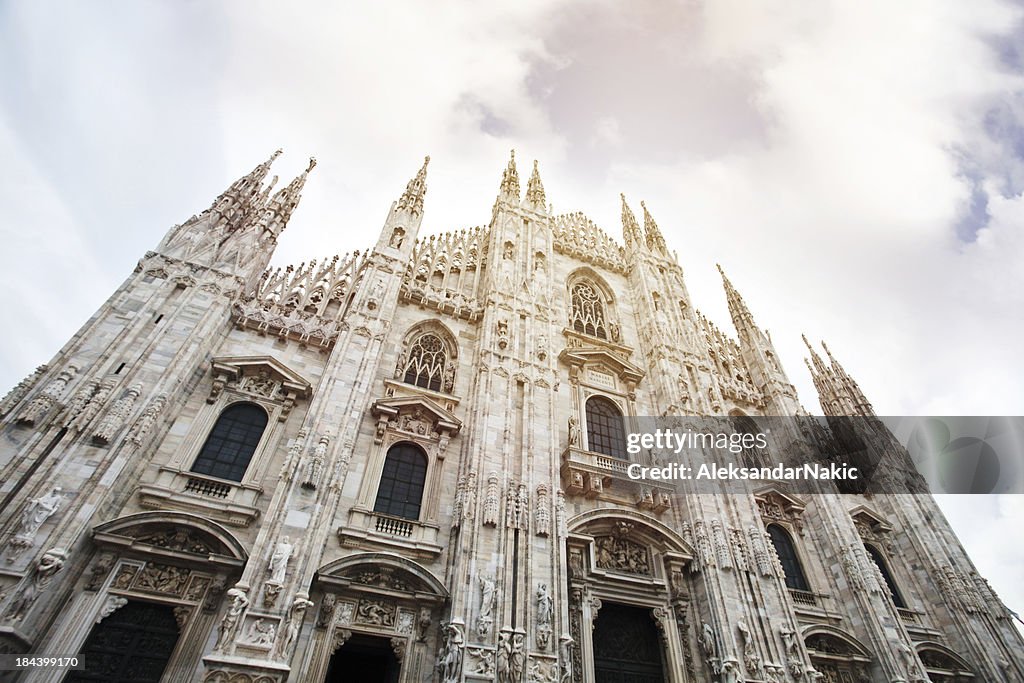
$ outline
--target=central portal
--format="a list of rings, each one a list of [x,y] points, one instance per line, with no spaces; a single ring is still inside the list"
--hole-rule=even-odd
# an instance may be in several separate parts
[[[388,639],[360,634],[351,636],[331,657],[325,683],[397,683],[399,679],[400,667]]]
[[[598,614],[593,634],[595,683],[666,683],[663,672],[661,640],[649,609],[604,602]]]

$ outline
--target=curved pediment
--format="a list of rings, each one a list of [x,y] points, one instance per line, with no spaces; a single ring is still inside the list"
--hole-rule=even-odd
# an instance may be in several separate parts
[[[568,521],[568,529],[573,533],[597,536],[623,536],[649,543],[662,550],[677,553],[690,560],[694,556],[693,550],[681,535],[663,523],[656,519],[635,511],[623,509],[608,508],[594,510],[583,513]]]
[[[369,593],[402,593],[422,599],[432,597],[438,601],[445,601],[450,594],[442,582],[427,569],[414,561],[396,554],[379,552],[375,553],[359,553],[336,560],[318,569],[316,579],[323,586]]]
[[[168,511],[155,511],[133,514],[100,524],[93,528],[93,539],[97,544],[153,555],[175,556],[179,559],[242,566],[249,556],[244,547],[233,534],[221,525],[199,516],[187,513]]]

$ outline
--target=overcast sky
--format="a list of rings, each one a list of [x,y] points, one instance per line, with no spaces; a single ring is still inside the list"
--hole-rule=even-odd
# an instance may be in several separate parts
[[[618,193],[646,202],[679,257],[697,308],[731,330],[715,262],[721,263],[775,343],[805,406],[818,411],[799,333],[825,340],[883,415],[1024,414],[1024,196],[1024,3],[989,0],[652,2],[403,2],[308,5],[278,2],[0,2],[0,310],[8,329],[0,340],[0,393],[52,356],[172,225],[205,208],[226,185],[281,146],[286,153],[274,166],[286,182],[314,155],[320,160],[274,260],[279,265],[366,248],[424,154],[431,154],[424,235],[486,223],[509,148],[517,148],[523,174],[535,157],[555,212],[582,210],[614,236],[621,235]],[[1024,506],[1020,497],[973,497],[941,501],[975,560],[1010,606],[1024,612]]]

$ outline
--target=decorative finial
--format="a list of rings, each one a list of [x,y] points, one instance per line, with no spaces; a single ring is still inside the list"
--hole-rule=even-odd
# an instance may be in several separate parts
[[[317,164],[317,161],[315,157],[311,156],[309,159],[309,163],[305,173],[310,173]]]

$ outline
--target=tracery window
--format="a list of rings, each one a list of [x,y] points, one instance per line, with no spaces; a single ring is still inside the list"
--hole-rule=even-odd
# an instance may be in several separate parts
[[[589,450],[621,459],[627,459],[624,422],[622,413],[612,401],[600,396],[593,396],[587,400],[585,407],[588,443]]]
[[[604,302],[595,286],[587,282],[579,282],[572,286],[571,293],[571,322],[573,329],[579,332],[604,339],[608,338],[608,327]]]
[[[809,591],[809,586],[798,557],[792,540],[788,533],[776,524],[772,524],[767,527],[768,533],[783,569],[786,587],[794,590]]]
[[[415,520],[419,518],[423,492],[426,477],[427,459],[424,453],[414,445],[407,443],[400,443],[390,447],[385,460],[373,511],[406,519]]]
[[[877,566],[888,589],[892,598],[893,602],[897,608],[907,608],[906,603],[897,587],[884,559],[878,549],[869,544],[865,544],[865,548],[869,555]]]
[[[454,384],[454,365],[449,370],[448,355],[445,344],[440,337],[432,333],[425,333],[418,337],[411,346],[404,360],[403,382],[434,391],[440,391],[451,392]]]
[[[267,413],[256,404],[245,402],[233,404],[224,410],[217,419],[190,471],[234,481],[241,481],[248,466],[260,442],[268,421]]]

